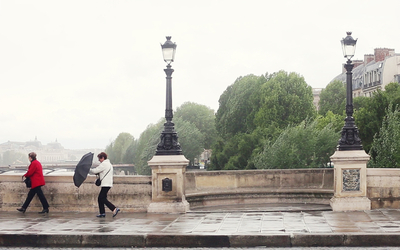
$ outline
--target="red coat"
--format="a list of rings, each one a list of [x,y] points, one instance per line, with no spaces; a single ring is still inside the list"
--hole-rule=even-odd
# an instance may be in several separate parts
[[[43,174],[42,166],[40,162],[36,160],[33,160],[30,165],[26,174],[23,175],[26,177],[30,177],[32,185],[31,189],[32,189],[39,186],[44,186],[45,184],[45,182]]]

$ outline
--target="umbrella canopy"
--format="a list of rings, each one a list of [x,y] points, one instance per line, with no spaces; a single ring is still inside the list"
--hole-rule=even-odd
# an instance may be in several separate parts
[[[75,186],[80,187],[80,186],[84,181],[86,179],[92,165],[93,157],[94,154],[90,152],[82,156],[81,160],[79,162],[76,166],[75,171],[73,178],[73,179]]]

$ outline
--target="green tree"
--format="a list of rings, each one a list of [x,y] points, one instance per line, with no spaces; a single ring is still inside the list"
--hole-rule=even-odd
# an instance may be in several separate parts
[[[387,95],[387,96],[391,103],[399,104],[400,102],[400,84],[398,83],[389,83],[389,84],[385,86],[385,92]]]
[[[343,82],[338,80],[335,80],[327,85],[327,87],[321,91],[320,96],[319,107],[319,111],[318,111],[320,115],[325,115],[328,111],[332,111],[333,114],[337,114],[341,115],[345,112],[346,98],[346,88]]]
[[[258,130],[250,134],[239,133],[234,136],[229,140],[225,142],[221,139],[215,144],[215,148],[211,156],[211,162],[208,169],[211,170],[231,170],[248,169],[252,169],[255,167],[250,160],[255,150],[258,146],[260,141],[260,136],[257,132]]]
[[[360,96],[353,98],[353,107],[355,112],[363,107],[366,107],[367,106],[370,99],[371,98],[363,96]]]
[[[329,161],[329,157],[334,153],[339,136],[334,130],[330,124],[322,129],[318,129],[318,123],[315,119],[314,121],[305,120],[298,125],[293,127],[287,127],[275,141],[267,140],[264,145],[263,149],[259,154],[254,157],[254,163],[256,168],[263,169],[279,169],[325,167]]]
[[[126,150],[125,154],[123,155],[122,162],[128,164],[133,164],[134,162],[135,156],[136,154],[137,140],[133,140],[129,145]]]
[[[204,105],[199,104],[191,102],[186,102],[177,108],[174,114],[174,121],[177,125],[177,119],[181,119],[184,121],[190,122],[192,124],[203,134],[204,140],[204,144],[202,147],[206,149],[210,149],[212,144],[214,144],[216,140],[216,133],[217,135],[215,124],[215,115],[213,110]]]
[[[371,148],[372,144],[375,134],[379,132],[385,113],[386,109],[390,102],[387,97],[385,92],[378,90],[374,95],[366,100],[364,104],[365,105],[354,112],[355,123],[359,130],[359,135],[362,142],[363,148],[367,153]]]
[[[258,111],[258,107],[259,94],[261,85],[266,81],[266,77],[264,76],[247,75],[247,76],[238,78],[235,82],[226,89],[219,99],[219,107],[216,116],[216,126],[219,136],[226,139],[239,133],[249,133],[254,128],[253,123],[254,112]]]
[[[288,73],[284,71],[280,71],[272,77],[267,82],[262,85],[261,92],[261,104],[259,109],[255,115],[254,123],[257,127],[266,128],[272,125],[282,129],[291,124],[294,125],[298,124],[308,117],[313,117],[317,114],[313,102],[312,86],[308,86],[303,77],[295,73]]]
[[[162,119],[156,124],[150,124],[144,132],[142,132],[135,146],[135,156],[134,160],[135,168],[136,172],[140,175],[151,175],[151,168],[149,167],[147,162],[155,155],[156,150],[157,146],[160,141],[160,136],[163,129],[163,125],[166,119]]]
[[[177,134],[178,134],[178,141],[181,146],[183,155],[190,161],[190,165],[194,165],[194,159],[198,157],[202,153],[204,149],[204,134],[201,133],[199,129],[190,122],[186,121],[181,118],[176,118],[174,121]]]
[[[252,168],[248,166],[248,160],[251,156],[254,149],[257,147],[259,138],[252,134],[256,128],[253,122],[255,113],[258,111],[261,98],[260,92],[262,84],[270,78],[268,74],[257,76],[251,74],[244,77],[237,78],[235,82],[226,89],[219,99],[219,108],[216,114],[216,126],[218,134],[217,142],[213,145],[212,150],[211,161],[208,167],[209,170],[228,169],[239,169]]]
[[[214,145],[210,169],[251,169],[256,166],[252,160],[254,155],[261,150],[261,143],[262,139],[267,138],[272,141],[276,139],[282,130],[290,124],[294,125],[298,124],[308,117],[313,118],[316,114],[315,108],[313,104],[313,96],[311,87],[305,83],[304,78],[295,73],[286,73],[284,70],[273,74],[259,77],[252,75],[238,78],[234,84],[230,86],[220,97],[220,105],[216,117],[216,125],[220,138],[218,142]]]
[[[373,141],[374,136],[378,133],[380,129],[388,107],[391,102],[394,106],[392,108],[396,105],[400,105],[400,87],[399,83],[390,83],[385,87],[385,91],[378,90],[378,91],[374,93],[372,97],[367,98],[367,97],[362,98],[358,97],[354,99],[357,106],[354,113],[355,122],[359,130],[359,135],[362,141],[363,148],[366,152],[370,151]]]
[[[3,154],[3,165],[13,165],[28,164],[29,162],[27,154],[25,154],[11,150],[7,151],[6,150]]]
[[[134,138],[131,134],[124,132],[120,133],[117,137],[111,144],[106,147],[106,152],[109,156],[110,161],[114,163],[114,164],[127,163],[131,163],[133,159],[131,160],[124,156],[127,154],[127,150],[132,143],[134,143]],[[124,162],[124,160],[128,160],[130,162]]]
[[[340,132],[342,129],[344,125],[344,122],[345,116],[343,113],[342,115],[336,114],[329,110],[325,115],[326,116],[318,115],[317,118],[317,127],[318,129],[322,129],[328,125],[330,123],[335,132]]]
[[[151,170],[147,162],[155,155],[157,147],[160,141],[161,132],[163,131],[165,119],[163,118],[156,124],[150,124],[135,143],[133,148],[135,152],[134,157],[135,170],[141,175],[151,175]],[[183,155],[193,163],[194,158],[199,156],[203,150],[204,140],[203,134],[191,123],[180,118],[176,118],[173,122],[175,123],[175,129],[178,135],[178,142],[180,143]]]
[[[379,168],[400,168],[400,116],[399,105],[394,108],[391,104],[387,109],[385,115],[382,125],[380,129],[379,133],[374,136],[373,143],[370,151],[371,159],[369,162],[368,167]]]

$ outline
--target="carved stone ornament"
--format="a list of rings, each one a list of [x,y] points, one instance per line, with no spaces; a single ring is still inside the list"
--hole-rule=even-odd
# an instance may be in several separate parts
[[[342,170],[343,180],[343,190],[344,192],[353,191],[360,191],[360,169],[344,169]]]

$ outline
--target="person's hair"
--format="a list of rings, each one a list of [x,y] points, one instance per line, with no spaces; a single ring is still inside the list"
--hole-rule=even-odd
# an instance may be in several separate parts
[[[32,160],[36,160],[37,154],[34,152],[29,153],[28,155]]]
[[[107,158],[107,154],[104,152],[102,152],[97,155],[97,156],[99,159],[104,158],[105,161]]]

